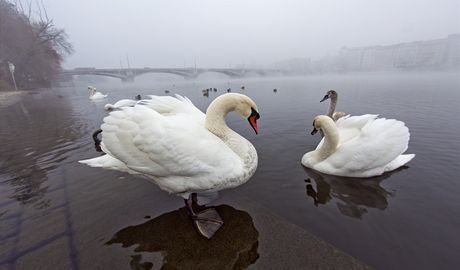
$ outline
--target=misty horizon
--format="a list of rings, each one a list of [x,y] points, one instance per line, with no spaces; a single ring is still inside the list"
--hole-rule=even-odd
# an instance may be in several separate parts
[[[266,66],[276,62],[294,58],[308,58],[314,60],[336,55],[342,47],[356,47],[386,45],[443,38],[460,32],[460,3],[454,0],[432,1],[400,1],[372,2],[356,0],[346,2],[335,0],[307,3],[296,0],[279,2],[275,1],[236,1],[221,3],[205,0],[191,2],[147,1],[126,2],[122,1],[62,1],[45,0],[44,4],[49,16],[53,19],[56,25],[65,29],[75,49],[75,53],[68,58],[64,65],[65,68],[86,67],[94,67],[98,68],[128,66],[128,57],[130,67],[194,67],[204,67]]]

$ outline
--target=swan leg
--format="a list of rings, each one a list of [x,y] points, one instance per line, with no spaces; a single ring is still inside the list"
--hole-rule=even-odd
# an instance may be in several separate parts
[[[193,205],[193,195],[188,198],[189,199],[184,199],[184,201],[189,213],[189,215],[193,221],[193,223],[199,234],[209,239],[215,234],[224,223],[221,218],[217,211],[213,208],[208,208],[202,211],[196,213],[193,208],[192,203]]]
[[[189,196],[191,196],[192,202],[192,206],[199,207],[197,208],[202,207],[198,204],[198,200],[197,193],[193,193]]]
[[[193,193],[189,196],[191,196],[191,206],[193,209],[197,209],[199,212],[204,210],[210,207],[205,206],[207,205],[205,204],[199,204],[198,199],[198,197],[197,193]],[[190,201],[189,202],[190,204]]]

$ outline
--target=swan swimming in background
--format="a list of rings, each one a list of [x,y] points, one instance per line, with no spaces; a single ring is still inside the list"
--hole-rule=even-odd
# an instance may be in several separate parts
[[[130,99],[124,99],[120,100],[113,104],[106,104],[103,108],[107,111],[111,111],[122,108],[123,107],[133,107],[140,99],[141,101],[141,97],[140,95],[136,95],[134,100]]]
[[[105,118],[102,127],[102,140],[99,145],[106,155],[78,162],[91,166],[120,171],[147,178],[164,190],[184,198],[187,208],[195,226],[202,235],[209,238],[222,226],[223,222],[216,210],[211,207],[196,214],[191,204],[197,192],[209,193],[238,186],[249,180],[257,168],[258,159],[256,150],[250,142],[227,126],[225,118],[228,113],[234,111],[246,119],[257,134],[258,132],[257,121],[260,117],[255,102],[245,95],[234,93],[220,95],[210,104],[205,114],[195,107],[189,99],[179,96],[151,96],[152,100],[143,100],[131,107],[125,107],[112,112]]]
[[[370,177],[380,175],[387,171],[391,171],[404,165],[414,158],[415,154],[402,154],[407,150],[410,135],[409,131],[404,122],[393,119],[377,118],[377,115],[366,114],[361,116],[347,116],[340,119],[335,123],[329,116],[321,115],[314,118],[312,135],[320,130],[324,133],[324,137],[315,150],[307,153],[303,156],[301,161],[304,166],[326,174],[350,177]]]
[[[92,86],[88,86],[88,89],[90,93],[90,97],[88,97],[92,100],[94,100],[103,99],[107,97],[107,95],[105,95],[99,92],[97,92],[96,88]]]
[[[338,96],[337,92],[333,90],[329,90],[327,93],[320,102],[322,102],[328,99],[330,99],[331,100],[329,106],[329,108],[327,114],[330,117],[335,121],[344,116],[347,115],[346,113],[342,112],[335,112],[336,104],[337,104]]]

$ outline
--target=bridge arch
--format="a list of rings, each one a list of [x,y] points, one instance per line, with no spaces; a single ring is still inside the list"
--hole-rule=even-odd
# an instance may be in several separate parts
[[[236,71],[224,69],[205,69],[199,71],[198,74],[201,74],[209,72],[219,73],[224,74],[232,78],[236,78],[243,77],[244,75],[244,71]]]
[[[163,74],[172,74],[180,76],[185,78],[186,79],[193,78],[196,76],[193,73],[170,69],[152,69],[143,71],[138,71],[132,76],[137,77],[146,74],[152,73]]]
[[[150,78],[155,80],[159,79],[160,80],[163,78],[169,77],[172,79],[186,80],[188,78],[187,77],[180,74],[168,72],[143,72],[145,73],[136,74],[135,76],[136,80],[141,80],[146,78]]]
[[[270,70],[256,69],[249,69],[215,68],[150,68],[145,68],[116,69],[77,68],[72,70],[65,70],[60,73],[64,76],[85,75],[91,75],[111,77],[120,79],[123,81],[134,81],[134,78],[148,73],[165,73],[174,74],[189,79],[197,78],[198,75],[210,72],[225,74],[231,78],[240,78],[255,73],[263,76],[269,74]]]
[[[82,76],[86,75],[91,76],[102,76],[116,78],[123,80],[124,80],[128,77],[127,76],[120,74],[111,73],[107,73],[94,71],[92,72],[62,72],[59,74],[66,76],[66,75],[75,76]]]
[[[217,76],[223,79],[233,78],[230,75],[222,72],[213,71],[209,70],[204,70],[206,71],[201,71],[196,74],[197,78],[206,78],[210,76]]]

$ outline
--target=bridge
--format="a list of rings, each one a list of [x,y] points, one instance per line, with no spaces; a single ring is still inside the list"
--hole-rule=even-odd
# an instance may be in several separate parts
[[[78,75],[91,75],[104,76],[118,78],[125,82],[134,82],[135,77],[149,73],[166,73],[178,75],[188,79],[192,79],[196,78],[201,74],[208,72],[222,73],[232,78],[238,78],[243,77],[249,74],[257,74],[263,76],[279,72],[278,70],[262,69],[249,69],[227,68],[155,68],[151,68],[147,67],[145,68],[113,69],[77,68],[70,70],[63,70],[60,74],[62,77],[66,77]]]

